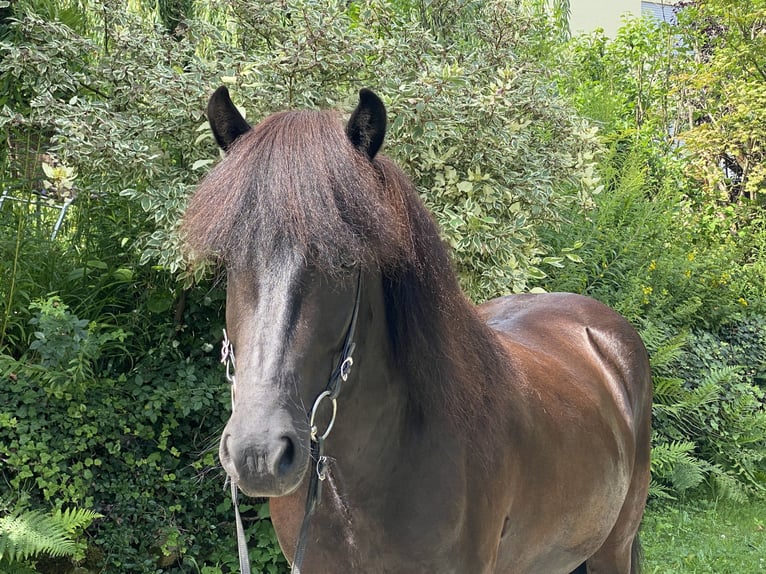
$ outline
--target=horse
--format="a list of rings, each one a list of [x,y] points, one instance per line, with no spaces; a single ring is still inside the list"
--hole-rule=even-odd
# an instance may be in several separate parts
[[[405,173],[380,151],[387,126],[385,105],[376,94],[365,88],[347,122],[335,111],[296,110],[273,113],[253,128],[237,110],[223,86],[208,100],[208,120],[224,158],[203,178],[190,199],[180,227],[191,258],[215,259],[226,271],[226,343],[232,375],[232,411],[220,438],[219,458],[224,470],[245,496],[269,498],[271,517],[283,554],[305,572],[512,574],[636,574],[640,567],[639,529],[649,485],[652,382],[646,348],[629,322],[602,303],[578,294],[552,293],[506,295],[475,306],[462,291],[438,227]]]

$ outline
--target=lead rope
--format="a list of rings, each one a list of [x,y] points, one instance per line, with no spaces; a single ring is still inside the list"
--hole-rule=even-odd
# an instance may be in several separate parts
[[[309,417],[312,467],[303,520],[301,526],[291,569],[291,574],[300,574],[308,540],[312,517],[321,500],[321,486],[327,475],[327,459],[324,453],[324,442],[332,430],[337,413],[337,399],[342,389],[342,383],[347,381],[353,363],[354,339],[360,303],[362,278],[360,269],[358,276],[356,296],[351,320],[344,342],[338,364],[332,373],[325,390],[316,398]],[[238,503],[238,490],[236,481],[227,476],[227,480],[230,481],[232,501],[234,507],[237,536],[237,543],[241,574],[251,574],[247,544]],[[226,378],[231,385],[232,413],[235,407],[235,376],[233,371],[236,367],[233,347],[224,328],[221,361],[226,367]],[[331,400],[332,415],[323,433],[319,434],[315,419],[320,405],[325,400]]]
[[[241,574],[251,574],[246,538],[239,508],[238,501],[238,489],[236,481],[227,475],[226,481],[230,483],[232,502],[235,513],[235,518],[237,539],[238,553]],[[226,329],[223,329],[223,341],[221,355],[221,362],[225,364],[226,368],[226,378],[231,386],[231,392],[232,412],[234,411],[235,405],[235,377],[236,361],[234,353],[233,346],[228,338]]]
[[[249,556],[245,534],[238,503],[238,488],[235,482],[231,480],[231,490],[232,500],[235,512],[235,517],[237,540],[238,554],[241,574],[251,574],[251,570],[249,560]]]

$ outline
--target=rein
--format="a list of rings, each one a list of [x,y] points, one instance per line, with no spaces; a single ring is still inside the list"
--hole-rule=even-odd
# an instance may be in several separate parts
[[[353,353],[356,345],[354,339],[356,329],[361,296],[362,277],[360,269],[358,273],[356,295],[350,323],[345,336],[339,359],[329,378],[326,388],[316,398],[308,416],[309,420],[311,451],[310,477],[303,519],[300,529],[291,570],[291,574],[300,574],[308,540],[312,517],[321,500],[322,482],[327,478],[327,458],[324,454],[324,442],[332,431],[337,413],[337,399],[342,389],[342,384],[347,381],[353,364]],[[238,491],[237,482],[227,475],[227,480],[230,484],[233,507],[234,507],[238,550],[241,574],[251,574],[247,544],[238,503]],[[221,361],[226,367],[226,379],[231,384],[232,410],[234,410],[235,392],[234,388],[236,383],[235,375],[236,363],[233,346],[224,328]],[[321,434],[316,424],[316,416],[323,401],[331,401],[332,416]]]

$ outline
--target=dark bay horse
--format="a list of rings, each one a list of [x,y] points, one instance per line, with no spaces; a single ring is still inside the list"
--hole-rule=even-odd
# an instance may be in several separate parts
[[[386,127],[386,111],[379,97],[365,89],[345,129],[337,113],[295,110],[272,115],[253,128],[238,113],[223,87],[209,101],[208,115],[214,136],[227,155],[199,186],[186,211],[182,231],[193,255],[219,258],[227,267],[226,328],[236,354],[233,410],[220,442],[220,460],[231,479],[246,495],[270,498],[271,516],[284,554],[293,561],[313,475],[322,474],[323,493],[306,538],[302,571],[308,573],[397,573],[629,574],[639,572],[637,535],[649,484],[651,385],[647,354],[638,334],[621,316],[594,300],[571,294],[513,295],[473,306],[462,292],[436,225],[405,174],[380,152]]]

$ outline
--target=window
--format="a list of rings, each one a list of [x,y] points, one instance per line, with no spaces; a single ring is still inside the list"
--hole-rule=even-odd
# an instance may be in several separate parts
[[[671,24],[676,24],[675,8],[673,4],[666,2],[657,2],[641,1],[641,12],[642,16],[650,16],[656,18],[657,20],[667,22]]]

